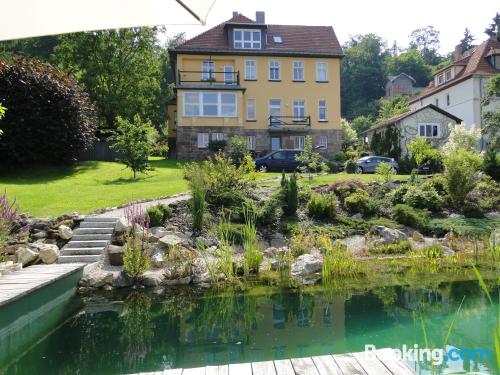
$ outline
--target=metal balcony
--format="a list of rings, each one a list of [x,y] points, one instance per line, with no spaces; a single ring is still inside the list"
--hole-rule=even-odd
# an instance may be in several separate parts
[[[311,116],[295,117],[297,116],[269,116],[269,126],[272,128],[292,127],[297,126],[297,127],[301,126],[302,127],[311,125]]]
[[[178,70],[177,75],[177,79],[176,84],[179,86],[194,85],[198,86],[202,85],[211,86],[240,86],[240,76],[239,71],[198,71]]]

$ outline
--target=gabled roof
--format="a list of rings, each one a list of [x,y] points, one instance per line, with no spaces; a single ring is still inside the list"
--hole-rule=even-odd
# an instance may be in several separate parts
[[[448,117],[457,123],[461,123],[463,120],[446,111],[432,104],[427,105],[414,110],[409,111],[400,115],[395,116],[388,119],[368,129],[360,134],[365,134],[369,132],[395,124],[402,120],[419,112],[423,110],[428,108],[436,111]]]
[[[436,87],[434,78],[430,83],[420,94],[411,99],[409,103],[414,103],[421,99],[443,90],[452,86],[469,78],[474,74],[482,73],[487,74],[496,74],[500,73],[500,69],[495,69],[487,60],[486,58],[492,49],[495,50],[500,49],[500,42],[492,39],[489,39],[478,46],[477,46],[473,52],[468,56],[455,62],[440,70],[438,73],[448,69],[454,66],[464,66],[464,68],[451,80]]]
[[[175,53],[213,53],[279,55],[281,54],[342,57],[343,55],[342,49],[333,29],[331,26],[274,25],[268,24],[260,24],[241,14],[237,14],[230,19],[169,50]],[[226,28],[228,26],[236,27],[239,25],[245,26],[259,27],[265,29],[266,42],[262,49],[234,49],[229,43]],[[283,43],[275,43],[273,36],[281,36]]]
[[[410,79],[413,83],[414,85],[416,82],[416,80],[411,76],[403,72],[397,75],[389,75],[387,78],[389,82],[392,82],[398,78],[398,77],[403,76],[404,76]]]

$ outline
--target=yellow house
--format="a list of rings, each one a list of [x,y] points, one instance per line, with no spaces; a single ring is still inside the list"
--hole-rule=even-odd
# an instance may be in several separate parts
[[[170,134],[174,139],[178,159],[194,159],[208,156],[210,142],[230,139],[234,135],[247,137],[249,148],[257,154],[280,149],[300,149],[304,147],[306,135],[310,135],[317,150],[326,155],[332,155],[340,151],[341,136],[340,119],[340,59],[344,55],[332,27],[320,26],[272,25],[265,23],[265,12],[256,12],[256,21],[234,12],[231,19],[169,50],[176,74],[176,99],[167,104]]]

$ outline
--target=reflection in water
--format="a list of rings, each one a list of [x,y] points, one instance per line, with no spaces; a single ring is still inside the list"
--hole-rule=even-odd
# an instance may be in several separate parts
[[[57,373],[102,374],[118,374],[181,367],[190,367],[233,362],[244,362],[357,351],[363,351],[365,344],[372,344],[379,348],[388,347],[401,348],[403,344],[425,346],[420,318],[425,322],[428,342],[440,347],[461,300],[466,296],[447,344],[458,348],[493,347],[490,337],[498,306],[489,306],[476,282],[463,282],[426,287],[388,287],[365,293],[340,294],[329,291],[286,291],[255,295],[225,290],[221,295],[214,291],[205,292],[188,289],[159,297],[133,291],[125,300],[122,312],[110,307],[92,311],[92,304],[86,307],[87,313],[80,314],[25,354],[24,358],[6,370],[10,374],[29,374],[27,363],[36,364],[39,373]],[[490,373],[496,358],[492,358],[489,362],[449,362],[441,368],[435,368],[435,373],[443,373],[445,367],[468,371],[477,370]],[[428,374],[429,364],[420,364],[418,372]]]

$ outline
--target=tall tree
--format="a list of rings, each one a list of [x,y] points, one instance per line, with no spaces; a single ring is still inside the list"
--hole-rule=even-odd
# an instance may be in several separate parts
[[[55,51],[55,58],[61,66],[73,73],[85,86],[91,97],[96,103],[100,123],[102,128],[111,129],[116,128],[116,120],[118,116],[131,121],[137,113],[144,121],[149,120],[156,126],[164,122],[164,111],[165,91],[160,87],[165,78],[167,53],[158,44],[159,28],[142,27],[136,28],[78,33],[61,36],[61,42]]]
[[[486,87],[486,92],[487,94],[483,100],[483,108],[484,126],[482,130],[483,134],[485,135],[490,146],[498,152],[500,152],[500,110],[495,110],[488,107],[494,97],[500,96],[500,74],[497,74],[491,78]]]
[[[410,111],[409,102],[409,96],[400,96],[390,99],[386,99],[384,98],[380,99],[379,104],[378,119],[377,117],[376,123],[378,123],[395,116],[400,115],[409,111]]]
[[[432,76],[432,69],[421,56],[416,49],[411,48],[397,56],[387,59],[387,68],[388,74],[396,75],[403,72],[412,76],[416,81],[416,85],[420,87],[428,86],[427,85]]]
[[[485,32],[487,35],[491,37],[495,37],[497,41],[500,41],[500,13],[497,12],[495,16],[493,17],[492,22],[486,29]]]
[[[53,62],[53,54],[60,41],[58,36],[53,35],[51,36],[47,36],[4,41],[0,42],[0,54],[7,55],[19,55],[29,57],[34,57],[40,60],[48,62]]]
[[[380,37],[374,34],[368,34],[366,35],[358,35],[352,38],[344,47],[345,56],[341,65],[341,87],[342,113],[343,117],[350,119],[362,115],[376,115],[376,101],[384,94],[385,72],[385,67],[384,60],[388,54],[384,43]]]
[[[434,26],[430,25],[416,30],[415,30],[409,35],[410,41],[410,47],[418,50],[422,57],[427,63],[431,65],[435,65],[440,62],[440,57],[437,52],[439,48],[440,41],[439,38],[440,32],[434,28]]]
[[[473,47],[473,44],[472,44],[475,38],[473,36],[468,28],[466,28],[464,32],[464,36],[461,40],[460,43],[461,51],[462,53]]]

